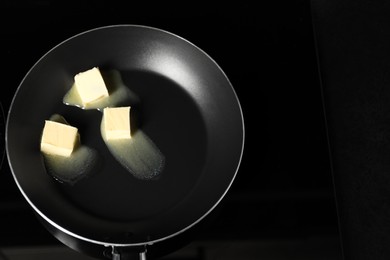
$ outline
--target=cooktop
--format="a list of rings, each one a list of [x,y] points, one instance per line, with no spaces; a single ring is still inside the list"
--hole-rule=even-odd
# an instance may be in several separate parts
[[[214,225],[203,234],[200,239],[273,239],[315,236],[338,236],[337,216],[334,197],[322,103],[311,22],[309,1],[284,1],[261,3],[258,7],[253,4],[241,3],[218,5],[202,5],[194,2],[176,5],[133,3],[129,6],[111,1],[78,2],[50,1],[6,1],[2,9],[9,14],[10,18],[2,29],[3,63],[7,65],[0,90],[0,194],[0,247],[17,246],[59,245],[57,241],[42,227],[20,193],[14,181],[5,156],[5,125],[7,112],[16,89],[29,69],[48,51],[56,45],[74,35],[93,28],[115,24],[136,24],[150,26],[166,30],[187,39],[211,56],[228,76],[240,101],[245,123],[245,140],[244,153],[237,176],[222,205]]]

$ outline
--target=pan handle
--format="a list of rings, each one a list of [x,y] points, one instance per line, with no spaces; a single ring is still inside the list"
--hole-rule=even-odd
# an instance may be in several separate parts
[[[136,250],[130,250],[126,248],[120,248],[112,246],[110,252],[107,250],[104,255],[107,257],[112,259],[113,260],[146,260],[146,248],[142,251],[141,252]]]

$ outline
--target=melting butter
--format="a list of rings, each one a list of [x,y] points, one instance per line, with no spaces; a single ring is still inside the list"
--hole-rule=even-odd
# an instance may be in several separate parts
[[[139,129],[134,133],[130,139],[109,140],[106,136],[103,119],[101,125],[101,135],[109,150],[115,159],[128,171],[136,178],[143,180],[157,179],[161,174],[165,165],[165,157],[155,144],[143,131]],[[123,82],[120,72],[116,70],[108,70],[110,71],[101,70],[109,95],[108,97],[104,97],[84,105],[76,89],[74,83],[62,99],[65,105],[75,106],[85,110],[96,109],[102,112],[107,107],[114,107],[127,106],[130,104],[133,106],[139,103],[139,97],[128,88]],[[85,160],[92,162],[96,159],[91,150],[84,153],[80,153],[80,161]],[[56,173],[69,173],[64,164],[64,170],[57,169]],[[84,167],[80,165],[73,168]]]
[[[107,139],[105,129],[104,120],[101,121],[101,131],[102,137],[108,148],[117,161],[135,177],[142,180],[158,179],[163,171],[165,163],[165,157],[154,143],[143,131],[138,129],[132,136],[130,139]]]
[[[133,103],[133,104],[138,102],[138,98],[123,82],[120,73],[116,70],[105,71],[101,71],[109,93],[109,96],[101,98],[95,101],[85,104],[83,103],[74,83],[68,91],[63,98],[63,103],[67,105],[74,106],[78,107],[82,109],[94,109],[101,110],[106,107],[113,107],[118,106],[121,104],[129,103]]]
[[[73,185],[80,180],[92,174],[95,170],[98,163],[98,155],[97,151],[91,148],[84,145],[79,142],[78,146],[74,148],[74,150],[71,155],[67,157],[51,154],[42,153],[44,161],[45,166],[47,171],[53,178],[62,183],[65,183]],[[50,117],[50,120],[66,124],[68,124],[64,117],[58,114],[55,114]]]

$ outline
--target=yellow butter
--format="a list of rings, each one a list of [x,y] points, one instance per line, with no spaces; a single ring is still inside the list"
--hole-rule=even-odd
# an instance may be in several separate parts
[[[94,67],[94,68],[81,72],[75,75],[74,78],[75,87],[79,95],[83,105],[85,105],[98,100],[105,97],[108,97],[109,95],[106,85],[100,71],[98,67]]]
[[[78,128],[65,124],[49,120],[45,120],[45,124],[43,130],[40,147],[41,152],[48,154],[52,154],[57,155],[69,157],[72,153],[77,143],[78,139]]]
[[[104,108],[103,113],[103,127],[102,131],[104,131],[104,135],[107,140],[120,139],[131,139],[130,116],[130,107],[128,106],[126,107],[110,107]]]

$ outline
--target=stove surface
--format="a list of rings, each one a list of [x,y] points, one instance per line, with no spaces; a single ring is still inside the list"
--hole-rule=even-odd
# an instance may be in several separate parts
[[[167,30],[189,40],[210,55],[222,68],[231,82],[241,103],[245,123],[246,139],[244,153],[237,177],[226,197],[213,225],[188,246],[167,258],[212,259],[211,254],[227,255],[230,249],[236,252],[252,252],[252,257],[239,259],[259,259],[269,253],[276,259],[315,259],[313,248],[322,248],[318,252],[319,260],[325,251],[331,255],[328,259],[340,259],[339,235],[331,172],[330,168],[322,102],[311,23],[309,1],[302,0],[261,3],[258,8],[254,4],[238,3],[215,6],[190,3],[176,5],[162,4],[155,5],[138,3],[129,7],[114,1],[95,1],[91,4],[82,2],[48,1],[6,1],[3,9],[11,18],[2,30],[4,50],[4,64],[8,64],[0,93],[0,160],[4,157],[5,118],[15,91],[27,72],[46,52],[69,37],[89,29],[112,24],[140,24]],[[0,173],[0,250],[5,255],[4,259],[27,259],[27,255],[41,255],[36,259],[47,259],[50,254],[64,253],[67,249],[47,232],[39,222],[17,188],[5,156]],[[294,258],[304,251],[311,252],[311,258]],[[89,259],[81,255],[76,256],[67,251],[71,259]]]

